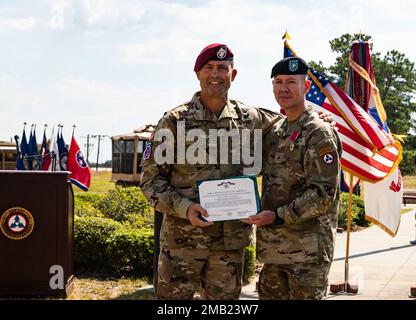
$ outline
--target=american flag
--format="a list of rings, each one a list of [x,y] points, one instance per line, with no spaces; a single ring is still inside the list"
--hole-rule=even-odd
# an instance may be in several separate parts
[[[343,152],[341,158],[341,163],[342,169],[361,179],[372,182],[380,181],[390,173],[401,159],[401,145],[397,142],[377,124],[377,122],[347,95],[330,81],[325,75],[319,73],[314,70],[310,70],[308,74],[312,82],[311,87],[306,97],[310,105],[314,106],[318,110],[324,111],[331,114],[336,124],[343,148]],[[286,41],[285,46],[285,53],[289,56],[296,56]]]

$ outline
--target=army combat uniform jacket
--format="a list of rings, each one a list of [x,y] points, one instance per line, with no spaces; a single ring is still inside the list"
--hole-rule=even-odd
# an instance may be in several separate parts
[[[199,203],[196,184],[197,180],[219,179],[243,174],[244,164],[231,164],[231,157],[233,150],[230,144],[227,152],[229,152],[228,164],[222,164],[218,161],[211,165],[207,160],[205,164],[190,164],[186,158],[185,163],[181,164],[177,162],[177,123],[184,120],[184,135],[192,129],[201,129],[207,137],[210,129],[259,129],[270,128],[272,123],[283,117],[268,110],[253,108],[234,100],[228,100],[220,115],[213,113],[202,105],[199,99],[199,92],[197,92],[190,102],[185,103],[166,113],[158,123],[156,130],[169,129],[175,137],[174,146],[171,150],[175,150],[175,164],[158,164],[155,160],[155,151],[163,142],[153,139],[149,156],[144,155],[142,165],[141,188],[154,209],[163,213],[164,217],[161,232],[161,247],[170,249],[189,248],[216,250],[231,250],[240,249],[250,244],[251,226],[237,220],[221,222],[215,222],[212,226],[203,228],[192,226],[186,216],[187,208],[193,203]],[[208,137],[206,138],[207,158],[208,160],[210,148],[219,146],[209,144]],[[186,141],[186,150],[192,145],[194,141]],[[253,146],[252,140],[249,147]],[[242,141],[243,144],[250,141]]]
[[[341,144],[336,130],[328,123],[321,120],[316,112],[309,106],[297,121],[290,123],[285,119],[279,120],[265,136],[263,144],[263,170],[262,209],[276,211],[278,217],[274,224],[257,229],[257,251],[259,260],[265,263],[285,264],[302,263],[318,264],[332,261],[339,203],[339,187]]]

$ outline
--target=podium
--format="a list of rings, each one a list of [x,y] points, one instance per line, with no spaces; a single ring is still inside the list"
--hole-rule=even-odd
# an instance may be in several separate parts
[[[70,172],[16,171],[0,171],[0,296],[48,296],[65,297],[70,294],[73,288],[74,208],[74,200],[72,187],[69,181]]]

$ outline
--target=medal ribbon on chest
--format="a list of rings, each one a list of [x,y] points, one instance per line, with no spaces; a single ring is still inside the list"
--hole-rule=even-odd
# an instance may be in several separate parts
[[[290,138],[291,144],[290,142],[289,150],[292,151],[294,150],[294,143],[298,137],[299,135],[299,131],[295,130],[294,130],[291,135]]]

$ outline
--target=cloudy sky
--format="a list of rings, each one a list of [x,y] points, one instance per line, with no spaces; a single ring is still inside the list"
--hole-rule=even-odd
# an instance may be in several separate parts
[[[416,62],[415,22],[416,2],[412,0],[387,1],[383,0],[310,1],[198,0],[155,1],[123,0],[0,0],[0,140],[8,141],[16,134],[21,135],[23,122],[38,125],[37,135],[39,141],[43,131],[43,124],[48,123],[48,136],[53,124],[64,124],[64,138],[68,144],[74,123],[77,127],[76,136],[81,147],[86,144],[86,134],[103,134],[108,136],[128,132],[147,123],[156,123],[164,112],[190,99],[199,86],[192,69],[196,56],[205,45],[215,42],[227,43],[234,52],[238,75],[230,90],[230,96],[251,105],[277,109],[272,93],[269,72],[274,63],[282,57],[282,36],[287,28],[292,39],[290,44],[298,54],[307,60],[322,60],[326,67],[334,62],[335,56],[330,50],[329,41],[346,33],[357,33],[361,31],[374,37],[374,50],[384,54],[387,50],[396,49],[404,53],[411,61]],[[106,137],[101,162],[111,158],[110,140]],[[95,160],[96,142],[90,160]]]

